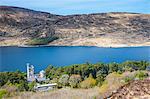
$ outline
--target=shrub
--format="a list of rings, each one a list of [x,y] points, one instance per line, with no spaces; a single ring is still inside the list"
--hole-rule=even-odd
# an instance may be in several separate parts
[[[127,83],[135,79],[133,78],[135,77],[130,76],[132,77],[128,76],[124,78],[125,83]]]
[[[109,87],[108,83],[105,81],[100,88],[99,92],[100,90],[100,93],[106,93],[108,91]]]
[[[143,71],[139,71],[135,74],[135,78],[142,80],[147,77],[148,77],[148,74],[145,72]]]
[[[17,91],[18,90],[16,86],[14,85],[8,84],[10,85],[5,85],[2,87],[5,91],[6,89],[6,93],[7,92],[5,96],[8,97],[14,96]]]
[[[61,76],[59,80],[59,83],[63,86],[67,86],[69,83],[69,75],[65,74]]]
[[[6,93],[7,95],[7,91],[3,89],[1,89],[0,92],[0,99],[2,99],[2,98]]]
[[[31,91],[35,91],[34,88],[34,87],[36,84],[36,82],[34,81],[28,84],[29,89],[27,90]]]
[[[110,63],[109,66],[109,73],[116,72],[118,71],[118,67],[119,68],[117,63]]]
[[[99,86],[101,86],[104,81],[105,77],[105,75],[100,72],[102,71],[98,71],[96,75],[96,79],[98,87]]]
[[[123,63],[122,62],[122,66],[126,69],[128,70],[129,68],[131,72],[132,69],[132,71],[135,70],[145,70],[146,68],[149,64],[149,62],[143,61],[127,61]]]
[[[69,80],[69,83],[72,88],[75,88],[79,86],[78,84],[79,84],[81,80],[81,76],[80,75],[76,75],[75,74],[71,75],[71,76]]]
[[[29,88],[27,82],[25,82],[21,80],[19,83],[18,85],[17,83],[17,89],[20,91],[27,91]]]
[[[96,80],[90,75],[89,77],[80,83],[81,88],[91,88],[96,85]]]
[[[23,73],[16,71],[18,72],[1,72],[0,75],[0,86],[4,86],[5,84],[9,85],[7,84],[17,85],[15,84],[25,83],[26,84],[27,83],[25,77]]]

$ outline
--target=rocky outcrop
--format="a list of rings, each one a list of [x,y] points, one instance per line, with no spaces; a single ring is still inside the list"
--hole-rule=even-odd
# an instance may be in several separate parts
[[[15,45],[26,44],[27,41],[34,38],[45,37],[51,37],[55,36],[59,37],[59,39],[49,44],[50,45],[85,45],[104,46],[131,45],[150,45],[150,15],[148,14],[127,13],[123,12],[113,13],[104,13],[90,14],[72,15],[68,15],[64,16],[60,15],[56,15],[44,12],[29,10],[29,9],[7,6],[0,6],[0,41],[1,41],[0,45]]]
[[[149,80],[144,80],[140,81],[136,80],[138,81],[131,82],[128,84],[124,86],[117,90],[117,92],[111,95],[110,98],[111,99],[149,99],[150,97],[150,80],[148,79]]]

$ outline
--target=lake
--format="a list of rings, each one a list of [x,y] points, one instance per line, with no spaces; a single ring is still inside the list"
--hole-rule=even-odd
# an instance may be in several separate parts
[[[46,68],[49,64],[56,66],[65,66],[73,64],[80,64],[88,62],[92,63],[103,62],[105,63],[116,62],[120,63],[128,60],[132,60],[136,61],[143,60],[150,61],[150,47],[136,47],[116,48],[111,48],[91,47],[79,47],[81,46],[73,47],[65,47],[59,46],[61,47],[56,47],[52,46],[54,47],[0,47],[0,71],[14,71],[18,70],[22,71],[26,71],[26,63],[29,63],[34,65],[35,69],[35,71],[39,71]]]

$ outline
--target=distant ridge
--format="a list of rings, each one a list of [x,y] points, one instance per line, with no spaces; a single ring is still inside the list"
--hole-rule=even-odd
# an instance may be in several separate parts
[[[0,45],[3,46],[18,45],[22,45],[26,44],[31,40],[35,38],[48,37],[56,37],[60,38],[50,43],[46,43],[49,45],[59,45],[74,46],[78,45],[78,46],[82,45],[83,46],[102,46],[106,47],[113,46],[111,47],[130,46],[149,46],[150,44],[150,14],[143,14],[135,13],[121,12],[99,13],[87,14],[65,15],[59,15],[51,14],[46,12],[36,11],[24,8],[9,6],[0,6]]]

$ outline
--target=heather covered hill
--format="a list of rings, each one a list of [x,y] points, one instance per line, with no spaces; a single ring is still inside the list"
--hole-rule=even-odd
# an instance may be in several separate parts
[[[133,46],[150,45],[150,15],[148,14],[129,13],[125,12],[121,12],[103,13],[88,14],[74,15],[67,15],[65,16],[52,14],[44,12],[36,11],[31,10],[23,8],[7,6],[0,6],[0,41],[1,39],[0,45],[18,45],[31,44],[27,42],[29,42],[36,38],[40,39],[57,37],[59,39],[49,40],[51,41],[44,42],[44,44],[53,45],[69,45],[67,46],[74,45],[83,45],[104,46],[106,47],[111,46]]]

